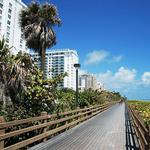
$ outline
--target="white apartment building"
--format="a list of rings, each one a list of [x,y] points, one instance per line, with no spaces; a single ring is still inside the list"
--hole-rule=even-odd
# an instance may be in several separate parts
[[[50,50],[46,52],[45,63],[45,70],[47,78],[51,78],[54,77],[59,74],[64,73],[65,73],[66,71],[67,75],[64,79],[64,80],[59,86],[59,87],[64,88],[70,88],[74,90],[76,89],[76,71],[74,67],[74,64],[79,62],[79,58],[77,52],[78,51],[67,49],[59,49],[57,50]],[[32,57],[37,59],[39,58],[38,54],[32,53],[31,54]],[[40,65],[40,62],[37,62],[38,66]]]
[[[27,51],[25,41],[23,38],[23,37],[19,23],[19,16],[21,9],[25,8],[27,6],[20,0],[0,0],[0,38],[4,37],[9,48],[10,47],[14,47],[11,50],[12,53],[15,54],[19,52],[20,51]]]

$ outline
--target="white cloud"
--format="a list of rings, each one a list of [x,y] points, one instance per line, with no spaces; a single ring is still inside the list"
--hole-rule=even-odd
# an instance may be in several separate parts
[[[112,73],[111,71],[108,71],[104,73],[101,73],[97,74],[97,79],[102,83],[103,83],[106,88],[106,89],[115,90],[122,89],[131,85],[135,83],[136,71],[135,69],[130,69],[122,67],[120,67],[116,73]]]
[[[93,51],[89,53],[86,55],[86,60],[85,58],[84,64],[87,65],[98,64],[106,60],[107,63],[116,63],[120,62],[123,58],[123,55],[114,56],[110,56],[110,53],[108,51],[104,50],[97,50]]]
[[[142,81],[145,86],[149,86],[150,84],[150,72],[144,72],[141,78]]]
[[[137,79],[137,72],[135,69],[131,69],[123,67],[120,67],[116,72],[108,71],[107,71],[103,73],[98,73],[96,74],[97,78],[97,80],[103,84],[104,84],[105,89],[115,91],[117,91],[124,95],[125,95],[130,99],[146,99],[150,98],[150,88],[147,87],[150,87],[150,72],[144,72],[141,78]]]
[[[123,55],[118,55],[120,56],[115,56],[112,58],[112,62],[119,62],[123,59]]]
[[[129,83],[133,82],[135,79],[136,74],[136,70],[134,69],[127,69],[123,67],[120,67],[118,71],[118,72],[115,73],[114,78],[120,82]]]
[[[98,50],[100,51],[93,51],[87,54],[86,57],[86,61],[85,59],[84,64],[88,65],[93,64],[97,64],[105,60],[105,58],[109,56],[109,53],[107,51],[103,50]]]

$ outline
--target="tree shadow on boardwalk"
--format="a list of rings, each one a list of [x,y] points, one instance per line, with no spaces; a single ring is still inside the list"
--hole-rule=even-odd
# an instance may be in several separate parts
[[[134,129],[131,122],[130,115],[129,115],[127,106],[125,106],[125,123],[126,137],[126,150],[140,150],[139,147],[138,141],[136,136],[135,133]]]

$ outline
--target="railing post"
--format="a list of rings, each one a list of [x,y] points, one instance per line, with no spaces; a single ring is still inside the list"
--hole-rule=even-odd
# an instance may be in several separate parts
[[[3,140],[1,141],[0,142],[0,149],[4,149],[4,140]],[[3,117],[4,116],[0,116],[0,123],[4,123],[5,121]],[[0,129],[0,135],[1,135],[5,133],[5,129]]]
[[[45,112],[44,110],[42,113],[41,111],[41,116],[46,116],[47,114],[46,110]],[[45,133],[47,131],[47,127],[44,127],[43,129],[43,133]],[[46,119],[42,122],[45,123],[47,122],[47,119]],[[47,140],[45,139],[47,138],[43,139],[43,142]]]
[[[86,111],[88,111],[88,108],[87,110],[88,106],[85,106],[85,109],[87,109]],[[87,116],[88,116],[88,114],[84,115]]]
[[[77,110],[81,109],[80,108],[79,105],[76,109]],[[81,118],[79,117],[83,117],[81,116],[76,118],[77,120]],[[79,112],[81,111],[77,112],[77,114],[81,113]],[[78,122],[77,124],[79,124]]]
[[[148,125],[147,124],[146,128],[148,131],[149,132],[144,132],[144,136],[148,144],[147,146],[146,144],[146,150],[148,149],[149,150],[150,146],[150,138],[149,140],[150,136],[150,129]]]

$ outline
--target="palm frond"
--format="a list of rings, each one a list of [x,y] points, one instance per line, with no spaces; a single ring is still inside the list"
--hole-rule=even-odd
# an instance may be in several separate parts
[[[33,49],[40,54],[41,54],[42,45],[44,44],[44,47],[48,48],[49,47],[53,46],[56,42],[56,35],[52,28],[52,26],[59,25],[61,24],[61,21],[58,15],[57,8],[52,4],[46,4],[40,5],[36,2],[34,2],[21,12],[20,17],[20,24],[22,28],[27,42],[27,46],[32,49]]]

